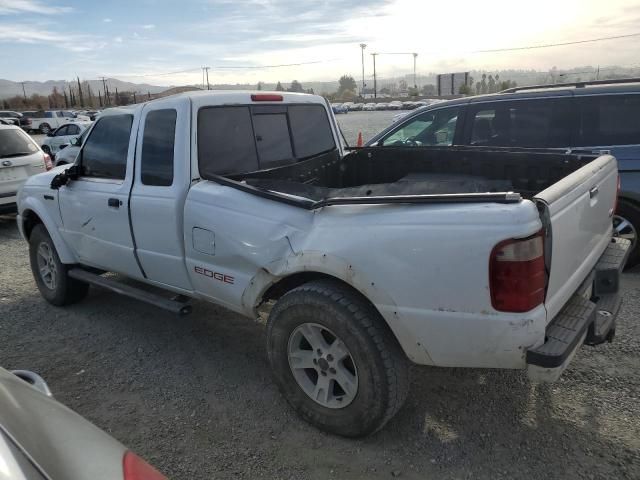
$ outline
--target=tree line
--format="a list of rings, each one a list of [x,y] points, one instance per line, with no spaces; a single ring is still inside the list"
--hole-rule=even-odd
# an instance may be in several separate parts
[[[150,99],[152,95],[125,91],[120,93],[117,88],[111,89],[107,83],[103,81],[103,89],[94,91],[88,81],[81,81],[78,77],[77,82],[70,82],[61,90],[54,86],[51,94],[47,95],[32,94],[31,96],[23,95],[17,95],[2,100],[2,107],[6,110],[34,110],[57,109],[74,109],[78,108],[93,109],[127,105]]]

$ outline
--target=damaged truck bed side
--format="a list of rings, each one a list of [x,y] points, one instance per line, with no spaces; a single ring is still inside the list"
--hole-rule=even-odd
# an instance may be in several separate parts
[[[596,344],[612,339],[620,303],[616,289],[630,242],[612,238],[611,218],[615,208],[618,178],[615,157],[520,149],[371,147],[344,154],[333,116],[324,99],[310,95],[228,92],[201,92],[172,97],[105,113],[92,129],[74,166],[58,168],[30,179],[20,193],[18,223],[30,246],[34,277],[43,297],[58,306],[80,300],[91,283],[182,313],[189,310],[188,297],[211,301],[253,318],[262,304],[273,304],[267,324],[267,349],[274,376],[284,395],[302,417],[326,431],[349,436],[367,435],[382,427],[401,406],[407,392],[407,359],[423,365],[528,369],[532,379],[555,380],[583,343]],[[97,275],[96,270],[115,272],[179,295],[173,300]]]

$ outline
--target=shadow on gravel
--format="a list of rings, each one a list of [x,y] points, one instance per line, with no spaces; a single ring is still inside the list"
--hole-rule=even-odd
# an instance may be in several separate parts
[[[624,422],[625,412],[617,411],[614,403],[610,411],[598,404],[598,394],[616,400],[616,389],[604,390],[580,354],[565,376],[569,379],[553,385],[531,385],[521,372],[413,367],[412,384],[407,404],[382,431],[366,439],[350,440],[324,434],[300,420],[281,396],[272,381],[264,348],[265,326],[208,303],[195,302],[193,315],[180,317],[94,287],[85,301],[67,308],[53,308],[41,299],[30,277],[25,249],[15,226],[15,217],[0,217],[0,239],[12,248],[11,255],[26,256],[15,263],[15,275],[23,284],[0,303],[0,365],[9,368],[28,368],[40,372],[50,385],[55,396],[155,464],[174,480],[209,478],[358,479],[402,477],[413,479],[520,478],[525,479],[640,478],[640,457],[636,448],[620,440],[610,421],[612,417]],[[636,371],[630,380],[632,386],[638,384]],[[635,406],[630,418],[639,415]]]
[[[19,238],[20,236],[18,230],[16,226],[16,215],[0,215],[0,238]]]

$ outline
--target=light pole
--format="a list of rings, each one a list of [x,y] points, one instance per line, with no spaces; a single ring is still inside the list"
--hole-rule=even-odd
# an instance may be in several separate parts
[[[377,86],[376,67],[376,57],[377,53],[372,53],[373,61],[373,67],[374,93],[374,98],[377,98]]]
[[[416,62],[418,54],[417,53],[413,53],[413,71],[414,85],[414,89],[418,90],[417,89],[416,70]]]
[[[360,45],[361,50],[362,64],[362,84],[361,95],[364,100],[365,81],[364,62],[364,51],[367,46],[366,44],[362,43]]]
[[[210,90],[209,78],[208,74],[210,67],[202,67],[205,69],[206,73],[206,78],[207,90]]]

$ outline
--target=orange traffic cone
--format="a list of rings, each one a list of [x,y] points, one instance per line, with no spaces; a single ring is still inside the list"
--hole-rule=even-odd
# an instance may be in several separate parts
[[[363,141],[362,134],[363,133],[359,132],[357,140],[356,147],[362,147],[363,145]]]

